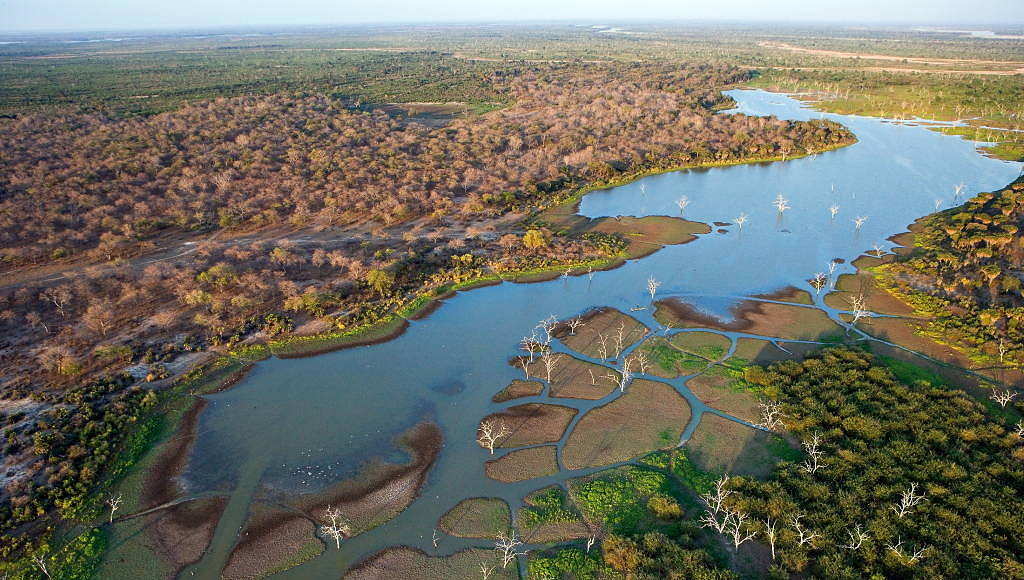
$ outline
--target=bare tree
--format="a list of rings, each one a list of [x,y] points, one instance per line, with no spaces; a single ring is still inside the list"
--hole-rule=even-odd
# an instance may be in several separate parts
[[[874,243],[872,247],[876,257],[881,257],[883,254],[883,246],[879,243]]]
[[[916,494],[917,482],[912,482],[909,488],[902,493],[899,502],[891,508],[897,515],[900,518],[904,517],[910,510],[924,500],[925,496]]]
[[[894,545],[891,541],[886,543],[886,547],[893,551],[902,562],[907,565],[913,565],[922,558],[928,547],[923,548],[913,551],[912,547],[907,549],[912,551],[904,551],[902,547],[904,543],[902,539],[898,537],[898,540]]]
[[[965,187],[965,183],[961,183],[954,187],[954,196],[953,200],[955,204],[957,202]]]
[[[841,207],[837,204],[833,204],[829,209],[831,216],[831,218],[833,221],[836,217]]]
[[[1024,439],[1024,420],[1020,420],[1015,426],[1017,430],[1016,433],[1019,438]]]
[[[787,199],[780,192],[773,202],[773,204],[781,215],[785,211],[791,208],[789,204]]]
[[[742,230],[746,222],[748,221],[749,217],[746,213],[742,213],[734,219],[735,222],[739,229]]]
[[[340,541],[350,534],[351,530],[350,526],[344,518],[339,510],[329,505],[325,513],[327,521],[320,526],[320,533],[327,537],[335,540],[337,549],[340,549]]]
[[[540,349],[540,344],[535,332],[531,336],[523,338],[520,343],[520,348],[528,352],[529,354],[529,362],[532,363],[536,352]]]
[[[118,496],[111,496],[107,499],[106,503],[110,506],[110,513],[109,522],[112,523],[114,514],[119,508],[123,500],[122,495],[119,494]]]
[[[48,288],[41,293],[40,298],[50,302],[57,308],[61,318],[65,318],[66,314],[66,308],[72,299],[72,294],[70,289],[66,286],[57,286]]]
[[[489,419],[482,422],[478,428],[478,436],[477,441],[479,445],[489,450],[493,456],[495,446],[498,440],[510,434],[510,430],[502,421],[495,419]]]
[[[867,220],[867,216],[859,216],[852,220],[855,225],[855,230],[860,231],[862,227]]]
[[[616,357],[620,356],[624,348],[625,332],[625,324],[626,323],[622,322],[617,330],[615,337],[616,343]]]
[[[868,316],[870,314],[867,309],[866,311],[864,294],[857,294],[847,300],[851,306],[850,312],[852,317],[850,324],[851,327],[855,326],[858,321],[863,318]]]
[[[782,406],[779,402],[771,400],[764,400],[759,403],[761,414],[761,420],[757,425],[769,431],[774,431],[783,425],[782,419],[784,416],[782,412]]]
[[[498,538],[495,544],[495,548],[499,553],[502,560],[502,568],[504,569],[518,557],[526,555],[527,551],[519,551],[523,543],[517,539],[515,531],[512,531],[510,535],[507,535],[503,532],[499,533]]]
[[[599,342],[598,351],[601,359],[608,359],[608,342],[609,338],[602,333],[598,333],[598,344]]]
[[[574,317],[576,318],[569,319],[566,323],[570,330],[570,335],[575,335],[577,329],[584,325],[583,319],[580,317]]]
[[[519,362],[523,369],[524,370],[525,378],[528,379],[530,378],[528,362],[526,357],[519,357]]]
[[[935,210],[939,210],[942,206],[944,202],[944,200],[940,199],[936,199],[934,203],[934,206]]]
[[[775,560],[776,556],[776,551],[775,546],[777,534],[777,521],[773,521],[771,517],[767,516],[764,522],[762,522],[763,533],[768,540],[770,545],[772,560]]]
[[[491,575],[495,570],[495,566],[488,566],[486,562],[481,562],[479,569],[482,575],[482,580],[488,580]]]
[[[1005,356],[1008,352],[1008,348],[1005,344],[1003,338],[1000,338],[997,346],[1000,362],[1003,365]]]
[[[432,544],[435,549],[438,548],[439,541],[441,537],[440,536],[437,529],[435,528],[432,532]]]
[[[620,373],[620,379],[619,386],[620,392],[623,392],[633,376],[630,367],[631,359],[627,359],[623,361],[623,367]]]
[[[648,278],[647,283],[647,289],[651,297],[652,302],[658,289],[662,283],[654,278],[653,275]]]
[[[638,350],[634,352],[633,357],[636,361],[638,368],[640,374],[647,374],[649,366],[649,360],[647,354]]]
[[[802,468],[807,472],[813,474],[823,467],[822,460],[824,456],[824,452],[820,450],[819,446],[821,442],[819,433],[814,433],[810,441],[803,441],[802,444],[808,457],[802,464]]]
[[[676,204],[679,208],[680,212],[680,215],[684,215],[686,208],[690,205],[690,201],[688,197],[684,195],[679,198],[676,202]]]
[[[553,370],[557,362],[557,358],[550,353],[544,355],[542,359],[545,369],[547,382],[550,384]]]
[[[590,375],[591,381],[591,385],[596,385],[596,378],[594,374],[593,369],[588,367],[588,371]]]
[[[596,541],[604,536],[604,529],[602,524],[599,520],[596,524],[587,523],[591,533],[586,542],[586,550],[588,554],[590,550],[596,542]]]
[[[48,579],[52,580],[52,576],[48,570],[48,568],[45,557],[41,555],[33,555],[32,559],[35,564]]]
[[[713,490],[700,495],[700,499],[705,503],[706,509],[699,521],[702,527],[709,527],[714,529],[719,533],[723,535],[732,518],[731,512],[725,505],[726,500],[732,493],[727,487],[729,479],[727,475],[723,475],[716,482]]]
[[[811,281],[811,285],[815,288],[816,294],[820,294],[822,290],[827,284],[827,279],[826,275],[822,272],[818,272]]]
[[[1015,398],[1017,394],[1011,390],[1001,390],[993,389],[990,399],[998,403],[1003,408]]]
[[[813,532],[803,527],[800,521],[803,517],[803,514],[796,513],[792,516],[790,522],[794,529],[798,535],[798,545],[810,544],[813,548],[813,543],[816,538],[820,537],[820,533]]]
[[[853,530],[847,530],[849,538],[849,544],[841,546],[847,549],[856,550],[860,548],[865,540],[868,538],[867,534],[863,531],[860,524],[856,524]]]
[[[738,547],[747,541],[752,540],[756,535],[756,530],[751,531],[747,522],[748,515],[738,510],[732,510],[726,526],[726,531],[728,535],[732,537],[734,548],[738,550]]]

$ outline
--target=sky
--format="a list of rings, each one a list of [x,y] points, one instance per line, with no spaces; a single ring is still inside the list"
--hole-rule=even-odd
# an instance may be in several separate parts
[[[1024,25],[1024,0],[557,0],[0,0],[0,31],[158,29],[203,28],[209,27],[379,23],[532,21],[575,20],[585,22],[635,20],[739,20],[808,22],[937,24],[947,26],[992,23]]]

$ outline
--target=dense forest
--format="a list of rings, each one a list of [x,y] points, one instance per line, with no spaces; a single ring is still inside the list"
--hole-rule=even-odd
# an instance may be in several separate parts
[[[1000,363],[1024,362],[1024,238],[1021,231],[1024,221],[1024,178],[1020,178],[1000,191],[981,193],[960,206],[934,214],[920,221],[915,232],[915,244],[912,253],[892,264],[879,269],[884,281],[919,308],[938,318],[932,325],[947,339],[983,352]]]
[[[778,570],[815,578],[1018,578],[1024,576],[1024,540],[1019,531],[1024,528],[1024,440],[1019,430],[992,418],[982,405],[965,394],[922,380],[904,384],[867,352],[836,347],[800,362],[786,361],[767,367],[748,367],[745,378],[781,402],[787,428],[818,454],[802,463],[783,462],[767,481],[730,477],[730,505],[751,517],[751,529],[763,534],[769,519],[775,523]]]

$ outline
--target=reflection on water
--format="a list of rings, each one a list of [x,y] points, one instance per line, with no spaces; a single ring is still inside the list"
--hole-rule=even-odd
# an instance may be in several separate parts
[[[394,521],[284,575],[296,578],[335,575],[356,559],[387,545],[412,544],[432,552],[448,553],[475,542],[446,537],[435,552],[429,538],[438,517],[467,496],[496,495],[513,500],[552,481],[548,478],[515,484],[498,484],[483,477],[482,463],[488,456],[474,443],[477,420],[497,408],[489,397],[522,373],[506,364],[520,339],[543,317],[569,317],[597,305],[613,306],[656,328],[649,310],[629,313],[631,306],[648,303],[645,281],[651,274],[663,282],[658,296],[685,295],[703,311],[723,315],[743,296],[769,293],[790,285],[809,289],[807,281],[837,258],[847,261],[836,273],[850,270],[849,262],[876,244],[891,247],[887,239],[918,217],[934,210],[936,197],[951,205],[955,185],[964,182],[968,193],[1001,187],[1018,175],[1018,165],[981,157],[970,142],[917,127],[849,116],[824,115],[851,128],[861,141],[841,150],[786,162],[678,172],[649,177],[638,183],[586,195],[579,210],[586,216],[679,215],[678,198],[688,196],[687,219],[727,222],[746,212],[750,218],[741,231],[733,224],[689,244],[672,247],[609,272],[539,284],[503,284],[461,294],[394,341],[303,359],[266,361],[232,390],[211,396],[186,478],[191,491],[229,490],[235,495],[209,555],[193,570],[201,577],[216,577],[245,515],[245,504],[260,484],[306,492],[351,474],[359,463],[374,455],[400,460],[391,442],[394,436],[425,416],[439,422],[447,442],[420,499]],[[732,91],[740,113],[800,119],[822,116],[788,97],[759,91]],[[772,201],[782,192],[791,207],[779,216]],[[835,203],[840,208],[834,220],[828,208]],[[867,217],[859,231],[852,220]],[[696,417],[702,407],[693,399]]]

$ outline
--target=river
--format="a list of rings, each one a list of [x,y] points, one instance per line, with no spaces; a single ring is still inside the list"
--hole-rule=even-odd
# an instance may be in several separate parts
[[[711,313],[725,314],[740,298],[792,286],[810,289],[806,281],[837,257],[847,262],[836,274],[853,269],[848,263],[877,244],[889,249],[888,237],[902,231],[916,218],[953,203],[954,186],[964,183],[963,200],[976,192],[997,189],[1018,176],[1020,165],[979,156],[973,143],[914,125],[854,116],[820,114],[791,97],[760,91],[731,91],[739,106],[733,112],[801,120],[824,116],[848,126],[860,140],[855,145],[820,155],[782,162],[667,173],[584,197],[579,212],[590,217],[625,215],[681,215],[675,202],[683,194],[691,200],[684,217],[699,222],[731,222],[743,212],[750,216],[744,227],[704,235],[692,243],[670,247],[611,271],[535,284],[503,284],[460,293],[393,341],[302,359],[261,361],[243,381],[226,392],[212,395],[201,419],[196,445],[184,477],[190,493],[225,492],[232,496],[207,556],[184,574],[216,579],[230,552],[253,495],[262,487],[308,493],[351,475],[363,459],[382,454],[399,461],[405,456],[391,444],[394,436],[423,418],[439,423],[446,443],[418,500],[394,520],[282,575],[291,578],[336,577],[354,562],[382,548],[402,544],[416,546],[432,554],[447,554],[470,545],[488,546],[488,542],[443,537],[435,550],[430,539],[438,518],[465,497],[499,496],[515,504],[525,493],[565,478],[567,474],[515,484],[501,484],[484,478],[482,464],[490,456],[474,442],[478,419],[505,406],[491,403],[491,396],[522,373],[505,363],[538,321],[550,315],[565,319],[598,305],[624,310],[649,301],[645,281],[652,275],[663,282],[658,296],[681,295]],[[705,408],[689,394],[683,380],[670,382],[691,399],[694,426]],[[780,192],[792,207],[780,216],[772,202]],[[654,326],[649,310],[635,313],[642,322]],[[859,215],[867,218],[859,230],[852,221]],[[840,206],[833,220],[828,207]]]

